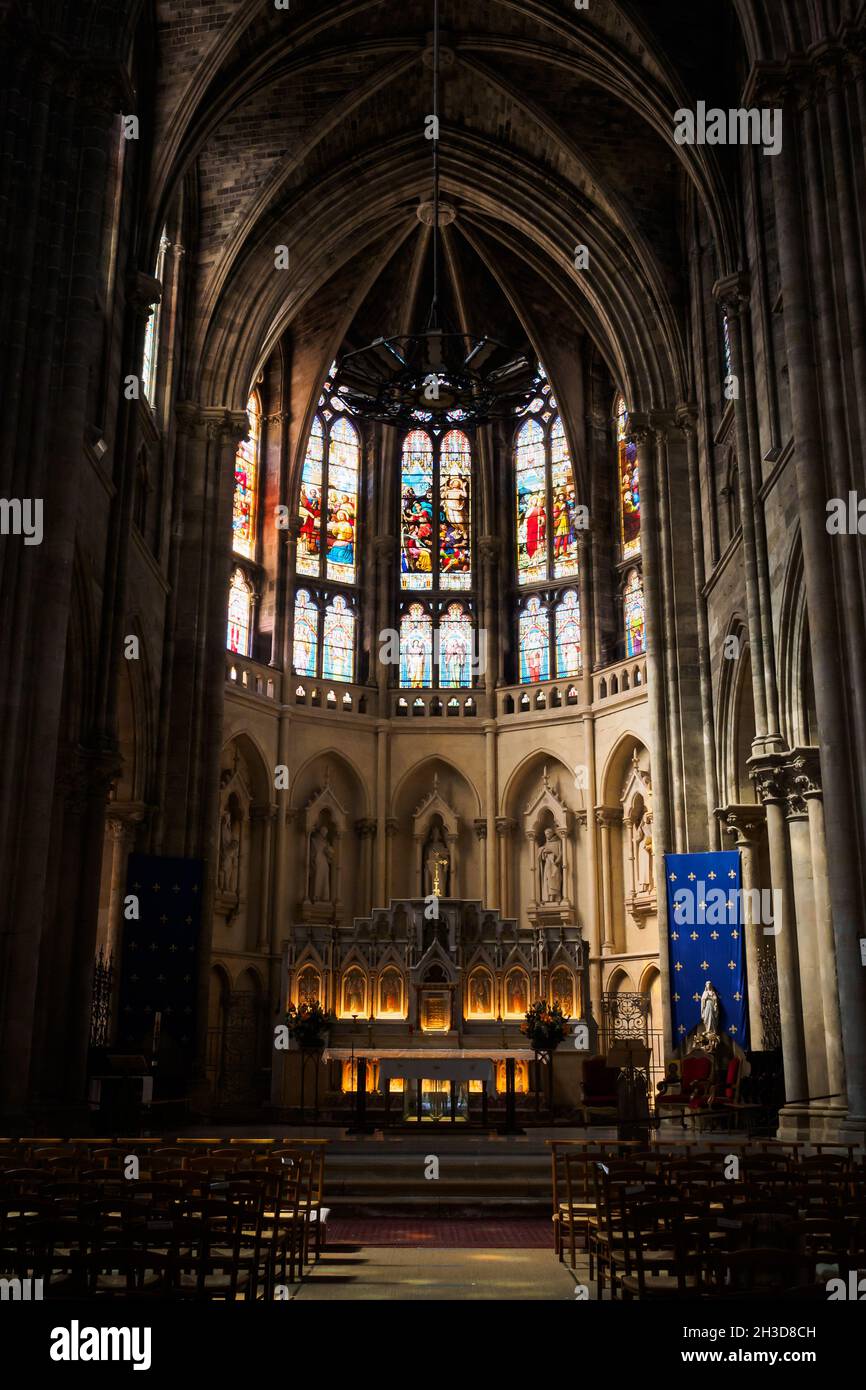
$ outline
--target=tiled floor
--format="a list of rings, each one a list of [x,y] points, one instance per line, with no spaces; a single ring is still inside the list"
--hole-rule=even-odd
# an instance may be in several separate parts
[[[311,1301],[538,1300],[575,1301],[575,1276],[556,1260],[552,1250],[512,1249],[416,1249],[401,1247],[344,1246],[330,1249],[292,1296],[299,1301]]]

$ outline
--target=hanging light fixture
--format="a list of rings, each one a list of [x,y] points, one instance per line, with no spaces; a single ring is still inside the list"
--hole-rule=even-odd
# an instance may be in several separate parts
[[[438,150],[439,136],[439,0],[434,0],[433,61],[432,201],[431,206],[433,291],[425,328],[412,334],[379,337],[365,347],[339,357],[331,391],[351,415],[395,425],[443,427],[452,423],[478,424],[524,412],[539,392],[538,364],[525,352],[517,352],[494,337],[455,331],[445,322],[440,303],[440,187]]]

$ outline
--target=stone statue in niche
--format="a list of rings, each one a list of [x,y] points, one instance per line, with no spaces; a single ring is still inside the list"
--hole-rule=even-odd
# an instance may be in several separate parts
[[[442,831],[439,825],[434,825],[425,855],[424,865],[425,877],[425,891],[427,896],[445,896],[447,892],[450,863],[450,855],[443,838]]]
[[[400,1009],[400,983],[397,976],[392,972],[387,972],[383,978],[381,989],[382,1007],[384,1013],[398,1013]]]
[[[345,1011],[350,1014],[361,1014],[364,1010],[364,981],[359,971],[351,971],[346,979],[345,988]]]
[[[470,980],[469,1001],[469,1011],[474,1014],[486,1015],[492,1013],[492,1000],[490,978],[484,973],[472,975]]]
[[[512,1015],[525,1014],[528,1009],[528,993],[526,979],[520,972],[514,972],[508,978],[506,989],[506,1000],[508,1013]]]
[[[559,903],[562,899],[563,874],[562,869],[562,845],[553,827],[548,827],[545,831],[545,839],[538,852],[538,858],[540,877],[540,899],[542,903]]]
[[[329,903],[333,902],[332,889],[332,864],[334,852],[330,844],[326,827],[322,823],[311,833],[310,844],[310,871],[311,899],[313,903]]]
[[[636,850],[636,890],[640,893],[646,893],[651,891],[653,883],[653,815],[651,809],[647,808],[644,812],[636,828],[635,836]]]
[[[220,849],[218,879],[220,893],[237,893],[240,841],[237,825],[233,818],[230,806],[226,806],[221,819],[220,836]]]

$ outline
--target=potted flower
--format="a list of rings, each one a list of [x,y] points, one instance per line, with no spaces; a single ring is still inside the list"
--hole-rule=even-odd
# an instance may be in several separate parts
[[[521,1032],[527,1037],[534,1051],[540,1054],[551,1054],[565,1037],[569,1015],[564,1014],[559,1004],[539,1000],[531,1005],[520,1028]]]
[[[558,1003],[550,1003],[540,1000],[532,1004],[525,1016],[525,1020],[520,1026],[520,1030],[528,1039],[536,1055],[536,1073],[541,1057],[548,1057],[550,1064],[548,1074],[548,1107],[553,1116],[553,1094],[552,1061],[553,1053],[564,1038],[570,1016],[565,1014]],[[540,1102],[540,1075],[536,1088],[536,1112],[538,1113]]]
[[[317,999],[311,1003],[289,1004],[285,1020],[290,1037],[301,1050],[323,1050],[327,1043],[328,1030],[334,1021],[334,1015],[322,1008]]]

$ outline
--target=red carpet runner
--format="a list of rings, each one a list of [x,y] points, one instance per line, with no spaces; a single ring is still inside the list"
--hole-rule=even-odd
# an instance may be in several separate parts
[[[477,1221],[469,1220],[415,1220],[408,1218],[359,1219],[332,1217],[327,1223],[327,1243],[329,1247],[346,1244],[365,1246],[447,1248],[456,1249],[553,1249],[552,1223],[548,1220],[538,1219]]]

